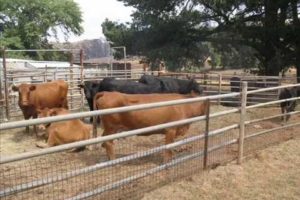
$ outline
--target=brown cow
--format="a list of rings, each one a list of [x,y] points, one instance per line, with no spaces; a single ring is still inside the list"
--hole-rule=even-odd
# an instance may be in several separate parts
[[[208,103],[204,102],[198,102],[196,103],[186,104],[163,107],[129,112],[101,116],[101,123],[104,129],[103,136],[113,134],[117,132],[141,128],[189,118],[204,115],[206,112]],[[181,99],[194,97],[196,95],[167,94],[124,94],[116,92],[101,92],[96,95],[94,99],[95,104],[94,105],[95,109],[104,109],[149,103]],[[189,125],[184,125],[182,126],[168,128],[158,132],[153,132],[144,134],[142,135],[160,134],[158,133],[165,134],[165,143],[168,144],[174,142],[175,138],[185,134],[189,127]],[[115,159],[115,155],[113,147],[113,141],[103,143],[103,146],[106,150],[107,155],[109,159]],[[165,154],[165,162],[172,158],[172,151],[168,150]]]
[[[39,143],[35,144],[39,147],[44,148],[74,142],[89,139],[92,128],[92,126],[84,123],[80,120],[78,119],[74,119],[74,120],[55,122],[45,125],[40,125],[39,128],[45,130],[46,130],[46,134],[48,138],[46,143]],[[69,111],[63,108],[56,108],[48,109],[50,108],[46,108],[42,109],[37,110],[39,119],[41,117],[46,117],[60,115],[64,115],[69,114]]]
[[[22,84],[18,86],[12,86],[13,91],[19,91],[19,100],[18,104],[21,109],[25,119],[26,120],[32,117],[37,119],[37,113],[36,109],[48,107],[48,108],[61,107],[68,108],[67,95],[68,89],[68,85],[65,81],[61,80],[56,80],[58,81],[53,81],[48,83],[38,84]],[[26,132],[29,133],[29,127],[26,127]],[[35,133],[37,133],[36,126],[34,126]]]

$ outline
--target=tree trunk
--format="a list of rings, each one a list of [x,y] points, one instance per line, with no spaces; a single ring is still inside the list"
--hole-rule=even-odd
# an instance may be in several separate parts
[[[297,73],[296,72],[297,79],[297,83],[300,83],[300,42],[296,47],[296,63],[295,65]]]
[[[265,75],[274,76],[278,76],[280,71],[280,67],[278,62],[280,58],[278,57],[278,53],[276,49],[276,45],[279,40],[279,38],[278,34],[276,34],[278,29],[277,22],[278,24],[277,17],[278,15],[277,10],[278,8],[276,2],[272,0],[265,0],[265,8],[264,33],[265,31],[264,40],[264,54],[263,52],[265,59]]]

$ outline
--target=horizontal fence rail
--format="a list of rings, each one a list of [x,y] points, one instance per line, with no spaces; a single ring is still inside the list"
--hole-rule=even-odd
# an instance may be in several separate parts
[[[125,112],[139,110],[155,108],[159,107],[176,105],[183,104],[199,102],[199,101],[219,99],[221,97],[232,97],[237,96],[241,93],[229,93],[231,94],[217,95],[206,97],[196,97],[187,99],[168,101],[156,103],[153,103],[137,105],[125,107],[108,109],[96,111],[83,112],[79,113],[70,114],[62,116],[56,116],[44,118],[28,120],[26,120],[15,122],[9,122],[1,124],[0,125],[0,130],[1,130],[24,127],[32,125],[35,125],[60,121],[64,121],[68,120],[75,119],[104,115]]]
[[[261,100],[266,100],[267,102],[250,105],[246,104],[246,102],[237,108],[232,109],[187,119],[162,124],[144,128],[122,132],[110,135],[62,145],[39,150],[5,157],[1,156],[0,160],[0,164],[6,164],[22,160],[59,152],[88,145],[98,144],[117,139],[140,135],[144,133],[156,131],[176,126],[184,125],[226,115],[233,113],[240,113],[240,120],[245,118],[246,113],[242,112],[251,109],[300,99],[297,97],[281,100],[268,99],[262,96]],[[245,92],[235,92],[226,94],[222,94],[221,90],[217,90],[217,95],[185,99],[138,105],[94,111],[77,113],[60,116],[4,123],[0,124],[0,131],[33,125],[44,124],[88,117],[92,117],[112,114],[133,111],[176,105],[199,102],[200,101],[211,101],[222,102],[222,98],[240,97],[244,95],[248,95],[248,99],[255,98],[250,95],[259,93],[293,87],[299,87],[300,84],[295,84],[252,90],[247,92],[247,86]],[[162,152],[166,150],[171,150],[197,141],[204,140],[206,136],[201,134],[168,144],[162,145],[133,153],[113,160],[97,163],[90,166],[84,166],[80,168],[60,173],[50,177],[46,176],[40,177],[32,181],[20,183],[0,189],[0,197],[4,197],[40,187],[53,184],[60,181],[64,181],[68,179],[118,165]],[[199,149],[195,152],[172,159],[170,162],[164,163],[139,172],[140,173],[114,180],[86,191],[82,191],[66,199],[83,199],[101,194],[119,188],[139,179],[152,175],[161,171],[200,157],[204,157],[205,149],[209,154],[226,147],[233,146],[240,145],[240,138],[235,135],[234,138],[228,138],[226,142],[222,141],[217,144],[211,144],[203,150]],[[241,126],[245,126],[279,117],[298,114],[300,110],[288,113],[251,120],[247,120],[214,130],[206,131],[208,133],[207,137],[211,139],[222,135],[229,130],[241,129]],[[245,135],[243,140],[249,140],[265,134],[287,128],[298,127],[300,123],[287,124],[267,130],[260,131],[253,134]],[[83,97],[74,91],[74,93],[69,94],[69,98]],[[220,76],[216,76],[220,81]],[[76,86],[71,88],[76,90]],[[253,89],[249,86],[248,89]],[[208,128],[208,123],[205,127]]]
[[[10,188],[2,191],[0,191],[0,197],[2,196],[11,194],[23,191],[24,190],[30,189],[55,182],[64,180],[83,174],[88,173],[108,167],[126,162],[132,160],[144,157],[161,152],[165,150],[172,149],[176,147],[180,146],[203,139],[205,135],[198,135],[193,137],[192,137],[179,141],[170,144],[164,145],[145,151],[113,160],[105,162],[100,163],[95,165],[70,172],[63,174],[60,175],[52,179],[51,178],[47,178],[28,183],[16,186],[14,188]],[[236,124],[230,126],[224,127],[220,129],[209,132],[208,136],[210,137],[218,135],[223,133],[226,131],[237,128],[239,126]]]
[[[123,138],[131,136],[159,130],[172,127],[177,126],[188,124],[205,119],[205,116],[198,116],[200,117],[196,117],[178,121],[166,123],[164,124],[138,129],[115,134],[87,140],[53,147],[48,147],[50,148],[40,150],[36,152],[29,152],[20,154],[15,156],[5,157],[0,158],[0,164],[26,159],[43,155],[48,154],[59,152],[71,149],[89,145],[106,142],[111,140]],[[231,113],[237,112],[239,110],[237,109],[231,109],[233,110],[225,111],[221,112],[210,115],[211,118],[216,117]]]
[[[86,193],[80,194],[74,197],[68,199],[71,200],[78,200],[83,199],[97,195],[109,190],[116,188],[133,181],[152,174],[156,173],[165,169],[171,168],[171,167],[179,164],[192,159],[203,156],[204,152],[202,151],[200,152],[194,153],[189,155],[178,158],[159,166],[143,172],[139,174],[119,181],[108,185],[106,185],[100,188]],[[217,150],[225,146],[234,144],[238,141],[235,139],[225,143],[208,149],[209,153]]]

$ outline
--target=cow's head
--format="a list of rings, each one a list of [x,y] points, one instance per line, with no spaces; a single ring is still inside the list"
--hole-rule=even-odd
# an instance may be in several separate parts
[[[32,91],[36,90],[36,86],[35,85],[27,84],[22,84],[18,86],[12,86],[12,90],[15,91],[17,91],[19,94],[19,105],[22,106],[29,106],[30,104],[30,96],[32,92]]]
[[[51,109],[46,107],[44,108],[38,108],[36,109],[38,118],[41,118],[55,116],[64,114],[68,114],[70,112],[64,108],[51,108]],[[49,125],[50,127],[50,123],[48,124],[41,124],[37,127],[41,130],[45,130]]]
[[[38,118],[42,118],[46,117],[53,116],[52,113],[52,109],[50,109],[46,107],[47,108],[38,108],[36,109]],[[38,127],[39,130],[44,130],[42,131],[46,130],[46,128],[51,124],[40,124]]]
[[[93,96],[97,93],[99,84],[100,83],[88,81],[83,84],[78,85],[79,87],[84,89],[85,96],[87,100],[92,99],[93,99]]]
[[[195,79],[191,79],[190,86],[191,91],[192,91],[198,94],[202,94],[203,92],[203,88],[199,85]]]

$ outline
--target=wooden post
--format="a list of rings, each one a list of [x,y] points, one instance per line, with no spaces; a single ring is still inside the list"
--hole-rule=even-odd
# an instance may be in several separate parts
[[[244,146],[245,127],[246,112],[247,98],[247,82],[242,82],[242,87],[241,100],[240,115],[239,132],[238,149],[238,159],[237,163],[240,164],[242,163],[243,154]]]
[[[222,84],[222,74],[218,74],[218,80],[219,78],[218,83],[218,94],[220,95],[221,94]],[[221,99],[218,99],[218,105],[220,105],[220,103]]]
[[[3,53],[3,69],[4,85],[5,99],[5,103],[6,119],[9,120],[10,120],[9,105],[9,99],[8,84],[7,75],[6,58],[6,51],[4,48]]]
[[[203,164],[203,168],[206,169],[207,167],[208,150],[208,146],[209,134],[208,136],[209,132],[209,122],[210,106],[210,101],[208,98],[206,101],[207,106],[206,115],[206,123],[205,130],[204,147],[204,151]]]

